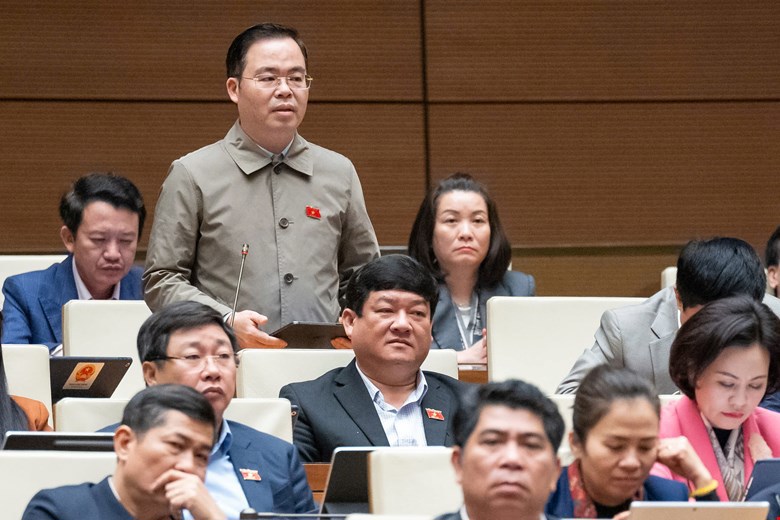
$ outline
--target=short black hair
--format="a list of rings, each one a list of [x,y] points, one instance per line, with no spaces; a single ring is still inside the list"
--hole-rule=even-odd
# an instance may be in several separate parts
[[[778,226],[773,233],[766,244],[765,257],[767,267],[780,265],[780,226]]]
[[[557,453],[562,441],[565,429],[564,422],[555,404],[540,390],[534,385],[515,379],[510,379],[499,382],[493,382],[478,386],[471,386],[460,396],[460,403],[453,419],[454,444],[463,448],[476,427],[483,409],[489,406],[503,406],[512,409],[526,410],[541,419],[547,437],[553,448],[553,452]]]
[[[70,232],[75,236],[82,221],[84,208],[90,203],[97,201],[105,202],[116,208],[126,209],[138,215],[139,220],[138,237],[140,238],[145,221],[146,213],[143,198],[139,190],[129,179],[109,172],[110,173],[91,173],[76,180],[69,191],[62,196],[59,208],[61,219]]]
[[[695,399],[695,390],[698,379],[706,368],[728,347],[748,347],[757,344],[768,351],[770,359],[766,393],[772,393],[780,389],[780,319],[764,304],[744,296],[737,296],[714,301],[704,306],[680,327],[671,347],[669,366],[671,378],[682,393],[691,399]]]
[[[758,302],[762,301],[766,288],[766,276],[758,254],[747,242],[736,238],[717,237],[707,240],[695,240],[688,243],[681,252],[677,264],[676,286],[684,309],[706,304],[715,300],[736,295],[746,295]]]
[[[137,436],[142,436],[150,430],[165,424],[167,412],[174,411],[182,413],[194,421],[208,425],[214,429],[213,441],[216,437],[216,417],[212,405],[201,393],[188,386],[175,384],[164,384],[149,387],[139,392],[130,399],[123,412],[122,420],[120,424],[128,426]]]
[[[172,334],[181,330],[187,330],[213,324],[219,326],[229,338],[233,351],[237,352],[239,348],[237,340],[231,327],[227,325],[219,312],[204,304],[193,301],[181,301],[167,305],[151,315],[142,325],[137,336],[137,346],[140,362],[161,360],[166,357],[169,341]]]
[[[253,44],[261,40],[272,39],[291,38],[299,47],[303,55],[305,61],[305,65],[308,72],[308,54],[307,49],[297,30],[291,27],[273,23],[261,23],[248,28],[235,37],[228,50],[226,58],[226,69],[227,77],[240,78],[246,66],[246,56],[248,51]]]
[[[410,292],[421,296],[429,305],[432,318],[438,301],[438,287],[434,278],[420,263],[408,256],[397,254],[391,254],[373,260],[366,264],[353,274],[347,285],[344,298],[345,306],[355,312],[358,317],[362,316],[363,307],[371,292],[389,290],[398,290]]]
[[[574,436],[580,443],[584,444],[591,429],[607,414],[614,401],[622,399],[645,399],[651,404],[657,416],[660,417],[660,401],[653,385],[646,379],[629,369],[607,365],[599,365],[591,370],[583,379],[579,386],[575,397],[573,409],[573,428]]]
[[[496,204],[485,186],[477,181],[470,174],[458,172],[440,181],[435,188],[430,191],[422,201],[411,230],[408,245],[409,254],[419,262],[441,282],[445,275],[441,270],[432,248],[438,202],[443,195],[452,191],[477,192],[486,202],[490,232],[490,241],[487,254],[478,269],[477,288],[492,288],[502,281],[511,262],[511,246],[500,220]]]

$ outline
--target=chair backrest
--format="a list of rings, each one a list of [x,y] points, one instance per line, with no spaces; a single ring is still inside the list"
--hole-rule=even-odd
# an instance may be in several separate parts
[[[240,363],[237,376],[237,396],[242,397],[277,397],[281,388],[290,383],[312,380],[335,368],[343,367],[350,363],[354,357],[353,350],[323,349],[245,349],[240,352]],[[457,357],[456,351],[449,349],[431,350],[422,366],[423,370],[438,372],[454,378],[458,378]]]
[[[547,394],[552,394],[583,351],[591,346],[603,312],[610,309],[642,302],[645,298],[591,297],[493,297],[487,303],[488,325],[488,379],[494,381],[516,378],[533,383]]]
[[[113,472],[116,464],[116,455],[112,452],[44,451],[0,451],[0,475],[3,475],[3,483],[0,487],[0,501],[3,519],[20,519],[30,499],[40,490],[67,485],[73,485],[85,482],[98,482]]]
[[[47,408],[49,412],[49,425],[53,424],[49,359],[49,349],[43,345],[15,345],[7,344],[2,346],[3,359],[9,393],[41,401]]]
[[[123,411],[129,399],[113,398],[104,399],[88,398],[64,398],[54,405],[56,418],[55,425],[56,431],[69,432],[93,432],[121,421]],[[233,398],[224,415],[227,419],[242,423],[258,430],[280,438],[288,442],[292,442],[291,406],[287,399],[279,398]]]
[[[565,429],[564,434],[558,454],[561,460],[561,466],[568,466],[574,459],[569,442],[569,435],[572,430],[573,407],[575,394],[555,394],[548,396],[556,405],[564,421]]]
[[[143,301],[97,301],[71,300],[63,306],[63,350],[65,356],[114,356],[131,357],[133,362],[112,396],[116,398],[129,398],[144,388],[144,384],[141,366],[138,356],[136,343],[138,331],[143,323],[152,313]]]
[[[451,462],[452,449],[443,447],[419,447],[417,448],[380,448],[370,453],[368,464],[369,508],[372,513],[384,515],[409,515],[414,514],[437,515],[457,510],[463,502],[461,487],[457,482]]]
[[[670,266],[663,269],[661,273],[661,289],[673,286],[676,284],[677,266]]]
[[[45,269],[49,267],[53,264],[62,262],[66,257],[66,255],[0,255],[0,288],[4,283],[5,279],[11,276],[27,272]],[[2,307],[4,300],[4,295],[0,291],[0,307]]]

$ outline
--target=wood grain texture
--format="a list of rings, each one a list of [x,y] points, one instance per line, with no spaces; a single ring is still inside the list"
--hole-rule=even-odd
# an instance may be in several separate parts
[[[288,2],[259,1],[147,2],[102,2],[95,0],[68,2],[45,0],[33,3],[13,2],[0,6],[0,58],[0,98],[55,99],[225,100],[225,56],[232,39],[244,29],[256,23],[271,21],[292,25],[298,29],[309,49],[309,71],[315,79],[311,93],[312,100],[420,100],[422,95],[422,76],[419,5],[417,1],[377,2],[370,0],[315,0]]]
[[[780,98],[780,3],[769,0],[742,3],[668,0],[629,2],[621,0],[572,0],[517,2],[512,0],[493,0],[476,2],[465,0],[428,0],[426,4],[427,66],[429,97],[432,101],[454,100],[506,101],[527,100],[743,99]]]

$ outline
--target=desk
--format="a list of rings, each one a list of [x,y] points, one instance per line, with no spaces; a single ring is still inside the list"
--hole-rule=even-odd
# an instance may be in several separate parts
[[[315,502],[321,503],[323,498],[324,493],[330,468],[330,464],[326,463],[304,463],[303,465],[306,473],[308,483],[313,493]]]
[[[488,382],[488,374],[486,365],[467,365],[463,367],[459,366],[458,377],[459,380],[467,383],[484,384]]]

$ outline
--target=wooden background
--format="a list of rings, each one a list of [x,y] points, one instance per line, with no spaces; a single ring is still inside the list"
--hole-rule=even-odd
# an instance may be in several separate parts
[[[678,250],[688,239],[722,234],[745,238],[759,250],[780,221],[780,2],[593,1],[323,0],[276,2],[42,2],[0,5],[0,254],[59,252],[57,202],[72,180],[89,171],[116,171],[139,185],[151,211],[171,160],[222,137],[237,115],[225,92],[224,55],[232,38],[250,24],[270,20],[297,26],[310,49],[310,73],[315,78],[302,135],[353,159],[362,181],[369,211],[383,246],[403,245],[426,187],[454,171],[469,171],[490,186],[515,249],[514,268],[536,275],[540,295],[649,295],[659,288],[661,268],[675,263]],[[147,226],[139,257],[145,253]]]

